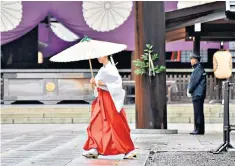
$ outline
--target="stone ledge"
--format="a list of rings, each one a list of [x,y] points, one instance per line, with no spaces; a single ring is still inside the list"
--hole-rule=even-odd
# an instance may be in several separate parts
[[[27,106],[17,105],[13,105],[9,106],[3,106],[1,109],[1,123],[4,124],[20,123],[25,124],[29,123],[30,124],[34,124],[39,123],[43,124],[48,123],[63,123],[61,124],[70,123],[89,123],[91,110],[90,109],[90,105],[48,105],[50,106],[44,105],[31,105]],[[193,123],[193,109],[192,104],[170,104],[166,107],[168,108],[167,117],[168,123]],[[218,104],[214,105],[206,104],[204,112],[205,118],[205,123],[223,123],[223,106]],[[135,116],[135,105],[125,105],[125,109],[127,116],[128,122],[133,123],[136,121]],[[230,121],[235,121],[235,107],[232,103],[230,111]]]
[[[178,130],[170,129],[134,129],[136,130],[132,130],[131,133],[134,134],[178,134]]]

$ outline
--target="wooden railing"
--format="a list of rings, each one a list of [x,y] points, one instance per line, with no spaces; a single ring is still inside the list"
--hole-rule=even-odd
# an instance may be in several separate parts
[[[133,80],[123,80],[123,86],[126,91],[127,95],[126,93],[126,103],[133,103],[135,98],[135,81]],[[166,81],[167,89],[167,97],[169,102],[172,102],[172,92],[178,92],[178,87],[177,89],[176,81],[172,80],[168,80]]]
[[[169,103],[180,102],[188,102],[192,100],[186,96],[186,92],[192,70],[193,69],[173,69],[169,70],[168,68],[166,76],[167,84],[167,90],[166,88],[168,100]],[[220,83],[222,83],[216,79],[211,69],[207,69],[209,70],[206,70],[207,74],[207,88],[206,101],[209,102],[213,100],[217,100],[220,99],[221,93],[221,87]],[[122,76],[124,88],[126,89],[127,94],[126,103],[133,103],[135,99],[135,83],[131,78],[131,70],[129,69],[126,70],[122,69],[124,70],[119,70],[121,76]],[[64,71],[63,72],[67,72],[72,73],[70,72],[79,73],[85,73],[89,74],[89,70],[67,71],[62,70]],[[230,92],[230,99],[234,101],[235,101],[235,88],[233,88]],[[30,71],[18,71],[8,70],[9,73],[14,72],[18,73],[23,72],[32,72]],[[234,72],[230,80],[235,83],[235,71],[232,72]],[[3,92],[3,83],[1,80],[1,98],[2,100]],[[54,71],[49,71],[52,72],[62,72],[60,71],[56,70]],[[37,71],[40,72],[42,71]]]
[[[188,101],[191,99],[186,96],[187,92],[187,88],[190,78],[190,73],[183,74],[179,73],[177,74],[167,74],[166,79],[169,80],[175,80],[178,88],[178,92],[172,92],[172,101]],[[220,89],[219,86],[217,86],[219,82],[218,81],[213,75],[209,73],[207,76],[207,86],[206,99],[209,101],[214,100],[218,100],[220,95],[219,93]]]
[[[178,92],[174,93],[172,93],[172,101],[186,101],[190,100],[186,95],[187,91],[187,87],[190,79],[190,73],[185,73],[183,74],[180,73],[176,74],[167,74],[167,80],[175,80],[178,88]],[[209,101],[217,100],[221,99],[222,94],[223,95],[221,90],[222,86],[222,84],[221,86],[223,80],[219,80],[215,78],[213,73],[207,73],[207,88],[206,97],[206,101],[211,102]],[[230,97],[231,101],[235,99],[235,90],[233,89],[231,89]],[[231,78],[230,77],[231,82],[235,82],[235,74],[233,74]]]
[[[167,73],[166,78],[168,87],[167,90],[168,102],[189,102],[192,100],[191,99],[187,97],[187,88],[190,78],[190,72],[186,72],[184,73]],[[210,102],[219,100],[223,94],[222,95],[221,87],[222,81],[219,80],[215,78],[213,73],[209,72],[207,74],[207,87],[206,98],[206,102]],[[130,76],[126,75],[122,75],[124,88],[126,89],[127,93],[127,100],[131,100],[133,103],[134,99],[134,91],[135,93],[134,81],[130,81]],[[235,88],[232,88],[230,92],[230,98],[231,100],[235,100]],[[235,72],[230,79],[232,81],[230,82],[235,82]],[[171,80],[175,82],[176,86],[171,86],[175,84],[170,84]],[[132,98],[133,99],[128,99],[128,98]]]

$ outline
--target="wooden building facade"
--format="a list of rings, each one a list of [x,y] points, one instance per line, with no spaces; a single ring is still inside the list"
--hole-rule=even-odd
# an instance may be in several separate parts
[[[202,63],[207,72],[207,102],[214,100],[219,100],[221,95],[221,81],[217,80],[214,76],[212,68],[213,66],[212,62],[213,54],[219,49],[200,50],[200,41],[231,42],[229,48],[235,58],[235,21],[227,19],[225,12],[226,10],[225,2],[214,2],[197,6],[171,11],[165,13],[165,23],[166,34],[165,36],[166,42],[181,40],[192,41],[194,42],[194,46],[192,50],[181,50],[174,52],[166,52],[166,65],[167,69],[166,74],[166,81],[173,83],[167,87],[168,103],[189,102],[190,100],[186,95],[186,89],[192,70],[189,61],[190,53],[198,54],[202,55]],[[33,84],[40,80],[42,83],[42,90],[46,85],[46,79],[55,84],[59,82],[67,81],[69,86],[76,86],[73,79],[80,78],[85,80],[90,77],[89,70],[83,69],[89,66],[83,62],[79,62],[67,64],[52,64],[45,57],[44,64],[38,66],[35,70],[31,68],[27,69],[13,69],[16,67],[6,66],[1,72],[1,83],[2,89],[1,93],[5,91],[5,99],[3,93],[1,95],[1,99],[7,103],[12,102],[19,98],[13,96],[24,92],[17,91],[11,96],[6,96],[11,94],[13,92],[6,88],[6,84],[14,82],[16,78],[26,79],[29,78],[29,73],[38,73],[36,74],[31,74],[34,80]],[[133,71],[131,61],[133,56],[133,52],[122,52],[120,55],[114,56],[115,61],[120,62],[117,66],[124,81],[124,85],[127,90],[128,94],[127,102],[133,103],[135,94],[133,78]],[[57,103],[64,98],[53,98],[50,92],[45,90],[37,94],[35,98],[43,94],[48,97],[48,102]],[[96,60],[92,61],[94,68],[98,69],[100,66]],[[235,91],[234,88],[231,92],[231,99],[235,101]],[[16,83],[13,83],[10,88],[16,89],[20,87],[20,83],[16,88]],[[200,31],[195,31],[196,27],[200,21]],[[83,98],[79,98],[76,100],[91,100],[88,96],[87,99]],[[235,80],[235,69],[231,80]],[[35,93],[33,88],[29,93],[33,95]],[[74,96],[76,96],[80,92],[74,92]],[[67,88],[72,92],[73,92],[73,89]],[[90,88],[86,91],[90,93]],[[64,93],[58,91],[55,93]],[[60,81],[63,77],[64,81]]]

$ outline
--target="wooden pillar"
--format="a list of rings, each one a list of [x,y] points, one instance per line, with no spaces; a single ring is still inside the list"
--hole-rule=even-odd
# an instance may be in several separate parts
[[[135,86],[136,100],[136,128],[149,129],[167,129],[167,120],[166,97],[166,76],[165,71],[164,73],[158,74],[154,77],[150,77],[147,75],[139,76],[135,76],[135,80],[136,84]],[[146,44],[150,44],[153,45],[154,52],[158,53],[159,56],[158,65],[165,65],[165,20],[164,1],[136,1],[135,4],[135,26],[135,40],[136,44],[135,49],[135,59],[140,59]]]
[[[135,68],[132,62],[131,64],[131,80],[135,80],[135,73],[134,72]],[[135,52],[133,51],[131,54],[131,62],[134,60],[135,56]]]
[[[193,54],[197,56],[200,56],[200,36],[196,35],[194,38],[193,45]]]

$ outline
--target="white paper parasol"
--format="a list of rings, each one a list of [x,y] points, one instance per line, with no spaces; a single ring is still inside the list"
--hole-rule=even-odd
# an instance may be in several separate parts
[[[60,23],[53,22],[50,27],[52,31],[56,34],[56,36],[63,40],[68,42],[72,42],[78,40],[79,38],[80,37],[68,29],[63,25]]]
[[[131,11],[132,11],[133,3],[132,1],[84,1],[83,4],[83,15],[84,19],[88,25],[88,26],[94,30],[102,32],[105,32],[113,30],[123,24],[127,19],[130,15]]]
[[[85,60],[89,60],[92,76],[93,76],[92,66],[91,63],[90,59],[93,59],[110,55],[120,52],[126,49],[128,47],[127,46],[123,44],[119,44],[108,42],[101,41],[95,40],[90,39],[92,38],[85,37],[77,44],[69,48],[50,58],[50,61],[57,62],[69,62]]]
[[[3,32],[11,30],[17,27],[21,21],[22,19],[22,3],[19,1],[1,1],[1,20],[0,31]]]
[[[217,2],[213,0],[207,0],[205,1],[178,1],[177,8],[180,9],[187,8],[195,6],[204,4],[208,3]]]

